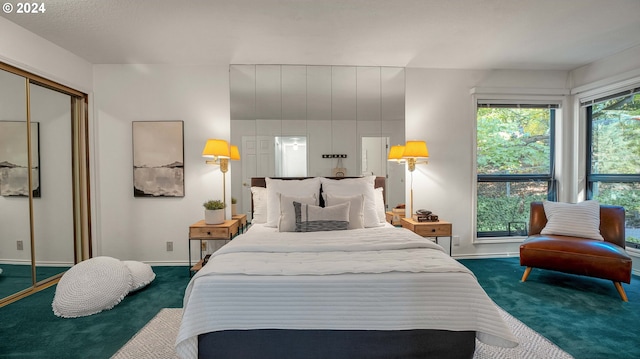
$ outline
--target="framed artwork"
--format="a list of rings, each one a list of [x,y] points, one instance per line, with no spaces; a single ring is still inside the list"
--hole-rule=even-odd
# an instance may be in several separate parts
[[[133,154],[133,185],[134,197],[184,197],[184,155],[183,132],[183,121],[133,121],[132,126]]]
[[[29,192],[28,179],[28,171],[27,128],[27,123],[23,121],[0,121],[0,196],[19,196],[28,197]],[[40,182],[39,141],[39,123],[35,122],[31,122],[32,176],[32,187],[33,197],[41,197]]]

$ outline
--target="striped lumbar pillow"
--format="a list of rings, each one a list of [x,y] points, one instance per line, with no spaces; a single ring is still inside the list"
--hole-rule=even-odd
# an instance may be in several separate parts
[[[295,210],[296,221],[295,230],[297,232],[330,231],[337,230],[348,230],[349,220],[350,201],[340,204],[323,208],[318,206],[300,203],[294,201],[293,203]]]
[[[545,201],[543,202],[547,223],[540,233],[545,235],[550,234],[580,237],[599,240],[604,240],[599,230],[600,222],[600,207],[599,202],[593,200],[589,200],[576,204]]]

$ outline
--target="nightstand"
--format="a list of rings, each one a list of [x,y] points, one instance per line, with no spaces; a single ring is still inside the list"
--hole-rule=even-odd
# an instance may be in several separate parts
[[[239,231],[239,221],[235,219],[227,220],[221,224],[206,224],[203,219],[193,224],[189,228],[189,273],[197,271],[202,268],[202,240],[231,240]],[[200,243],[200,261],[192,267],[191,250],[191,240],[198,240]]]
[[[418,222],[410,218],[401,218],[402,227],[408,229],[421,236],[426,237],[435,237],[438,244],[438,237],[449,237],[450,252],[449,253],[451,256],[452,252],[452,223],[444,221],[430,222]]]
[[[237,220],[239,225],[239,233],[244,233],[247,228],[247,215],[245,214],[237,214],[232,216],[232,219]]]

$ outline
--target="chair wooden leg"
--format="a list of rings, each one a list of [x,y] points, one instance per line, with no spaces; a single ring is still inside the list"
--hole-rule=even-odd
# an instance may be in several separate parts
[[[628,299],[624,290],[621,283],[619,282],[613,282],[620,296],[623,301],[628,302]]]
[[[525,282],[530,273],[532,269],[532,267],[527,267],[525,270],[521,280],[521,282]]]

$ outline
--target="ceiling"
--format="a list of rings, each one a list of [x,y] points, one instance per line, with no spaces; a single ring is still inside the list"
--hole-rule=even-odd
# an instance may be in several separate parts
[[[144,1],[122,0],[45,0],[45,14],[21,14],[0,12],[1,16],[58,45],[94,64],[283,64],[389,66],[461,69],[497,69],[570,70],[640,45],[640,1],[636,0],[295,0],[164,0]]]

